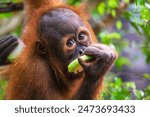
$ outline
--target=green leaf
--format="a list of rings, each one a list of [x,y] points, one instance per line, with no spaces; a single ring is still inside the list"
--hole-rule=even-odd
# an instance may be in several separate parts
[[[105,7],[106,7],[104,2],[103,2],[99,4],[97,8],[98,11],[100,15],[103,15],[105,12]]]
[[[113,39],[120,40],[121,38],[121,34],[120,34],[116,32],[109,33],[103,32],[102,31],[99,35],[99,36],[101,39],[102,43],[109,44],[107,45],[112,44]]]
[[[108,39],[119,39],[117,40],[121,39],[121,35],[119,33],[115,32],[111,33],[106,35]]]
[[[130,0],[124,0],[128,5],[130,2]]]
[[[7,85],[7,81],[5,80],[1,80],[0,83],[0,100],[4,99],[5,91]]]
[[[124,57],[119,57],[116,61],[115,63],[118,68],[121,69],[123,65],[129,65],[130,63],[129,59]]]
[[[122,84],[122,80],[120,78],[116,77],[115,80],[115,84],[120,86]]]
[[[0,18],[9,18],[13,16],[13,13],[2,13],[1,15],[0,13]]]
[[[108,6],[112,8],[117,8],[118,6],[118,0],[108,0]]]
[[[79,6],[81,4],[81,0],[68,0],[68,4],[75,5],[75,6]]]
[[[141,16],[142,19],[145,20],[150,20],[150,12],[148,8],[147,7],[143,7],[140,12]]]
[[[113,17],[116,17],[116,12],[117,11],[113,10],[112,9],[111,14]]]
[[[144,76],[143,77],[147,79],[150,79],[150,74],[146,73],[142,75]]]
[[[136,88],[136,87],[135,83],[131,82],[127,82],[126,85],[128,88],[132,88],[134,91]]]
[[[135,93],[136,98],[138,99],[142,99],[144,95],[144,92],[140,90],[136,90]]]
[[[126,19],[129,20],[134,17],[132,13],[128,11],[124,11],[124,13],[123,14]]]
[[[131,26],[140,34],[142,33],[139,31],[139,27],[137,23],[130,21]]]
[[[122,23],[119,19],[116,23],[116,26],[119,31],[122,27]]]
[[[135,1],[137,5],[145,5],[145,0],[137,0]]]

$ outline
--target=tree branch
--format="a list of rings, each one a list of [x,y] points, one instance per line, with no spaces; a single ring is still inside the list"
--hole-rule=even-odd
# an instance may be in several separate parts
[[[9,12],[15,11],[19,11],[23,9],[23,3],[16,3],[8,2],[6,3],[0,3],[0,13]]]

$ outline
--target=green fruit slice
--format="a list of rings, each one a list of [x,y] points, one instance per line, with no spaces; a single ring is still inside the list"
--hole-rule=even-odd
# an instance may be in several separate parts
[[[77,73],[83,70],[83,69],[79,63],[78,58],[76,59],[69,64],[68,67],[68,71],[71,72]],[[90,56],[84,55],[80,57],[83,61],[88,61],[92,59],[94,57]]]

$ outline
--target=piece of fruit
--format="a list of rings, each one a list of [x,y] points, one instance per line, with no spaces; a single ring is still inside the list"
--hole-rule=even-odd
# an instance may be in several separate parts
[[[68,67],[68,71],[71,72],[77,73],[82,71],[83,69],[81,65],[79,63],[78,58],[76,59],[69,64]],[[88,61],[92,60],[93,57],[92,56],[84,55],[80,57],[83,61]]]

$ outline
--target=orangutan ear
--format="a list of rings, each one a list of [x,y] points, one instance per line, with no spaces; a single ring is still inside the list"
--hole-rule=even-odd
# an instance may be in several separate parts
[[[36,41],[36,52],[39,54],[45,55],[47,53],[46,50],[45,46],[39,41]]]

